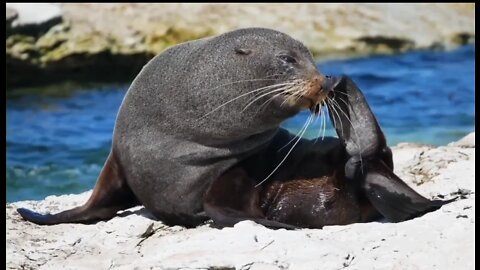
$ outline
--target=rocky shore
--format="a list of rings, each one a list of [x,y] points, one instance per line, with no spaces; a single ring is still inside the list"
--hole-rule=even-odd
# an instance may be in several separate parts
[[[318,59],[339,58],[381,53],[395,53],[418,49],[448,49],[463,44],[474,42],[475,32],[475,4],[20,4],[9,3],[6,10],[6,65],[7,89],[21,86],[46,84],[63,80],[78,81],[130,81],[150,58],[172,45],[189,40],[210,36],[243,27],[266,27],[283,31],[304,42]]]
[[[395,172],[410,185],[426,197],[439,197],[447,199],[458,195],[462,199],[447,205],[436,211],[415,219],[399,223],[375,222],[342,226],[328,226],[322,229],[272,230],[248,221],[241,222],[232,228],[216,229],[207,224],[193,229],[187,229],[177,226],[169,227],[151,218],[147,211],[140,206],[123,212],[112,220],[91,225],[65,224],[50,226],[39,226],[23,221],[15,211],[16,207],[27,207],[39,211],[58,211],[79,205],[86,201],[91,191],[76,195],[51,196],[42,201],[23,201],[6,205],[6,269],[244,269],[395,269],[474,269],[475,199],[475,133],[471,133],[460,141],[439,147],[403,143],[393,147]]]

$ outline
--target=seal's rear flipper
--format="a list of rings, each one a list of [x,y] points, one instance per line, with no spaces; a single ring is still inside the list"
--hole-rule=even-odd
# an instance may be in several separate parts
[[[54,215],[48,214],[41,214],[25,208],[18,208],[17,211],[20,215],[20,216],[26,220],[27,220],[36,224],[43,225],[56,224],[51,222],[54,218]]]
[[[438,209],[443,205],[456,200],[457,198],[445,201],[439,200],[430,200],[424,197],[411,188],[397,176],[380,160],[370,160],[365,171],[364,181],[362,184],[367,197],[374,207],[388,220],[394,222],[398,222],[414,218]]]
[[[138,201],[126,183],[123,177],[114,155],[110,154],[103,168],[93,192],[88,201],[82,206],[78,207],[55,214],[40,214],[25,208],[19,208],[17,211],[21,217],[28,221],[41,225],[51,225],[63,223],[90,223],[101,220],[109,219],[115,216],[118,211],[138,205]]]

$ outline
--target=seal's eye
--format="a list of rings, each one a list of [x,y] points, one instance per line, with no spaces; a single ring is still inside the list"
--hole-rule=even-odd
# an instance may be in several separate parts
[[[282,61],[293,64],[297,62],[296,59],[288,55],[281,55],[279,56],[278,56]]]
[[[234,49],[237,54],[242,55],[249,55],[251,52],[251,50],[242,48],[236,48]]]

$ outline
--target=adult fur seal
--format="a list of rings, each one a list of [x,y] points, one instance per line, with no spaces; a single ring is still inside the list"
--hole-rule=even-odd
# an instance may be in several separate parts
[[[347,78],[328,78],[318,72],[310,53],[304,45],[285,34],[270,29],[250,28],[233,31],[214,37],[185,43],[172,47],[154,58],[143,68],[130,87],[119,110],[113,136],[112,148],[89,200],[82,206],[56,214],[40,214],[21,208],[17,210],[23,218],[38,224],[54,224],[72,222],[87,223],[111,218],[120,210],[139,204],[144,205],[154,216],[171,225],[195,226],[210,218],[221,225],[230,225],[241,220],[250,219],[270,227],[320,227],[326,224],[342,224],[370,220],[380,215],[394,221],[404,220],[438,208],[443,202],[431,201],[419,195],[393,174],[391,155],[381,131],[359,89]],[[330,139],[325,143],[318,144],[305,140],[292,140],[293,136],[279,127],[281,122],[306,108],[317,114],[321,104],[329,99],[328,94],[332,95],[330,104],[339,139]],[[278,149],[289,142],[295,146],[279,153]]]

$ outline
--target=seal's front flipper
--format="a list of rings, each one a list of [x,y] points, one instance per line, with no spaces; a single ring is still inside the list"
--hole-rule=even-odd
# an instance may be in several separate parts
[[[388,220],[394,222],[398,222],[414,218],[438,209],[443,205],[453,201],[458,198],[444,201],[440,200],[430,200],[424,197],[411,188],[390,170],[385,163],[379,160],[369,160],[365,168],[365,175],[362,185],[367,197],[374,207]]]

